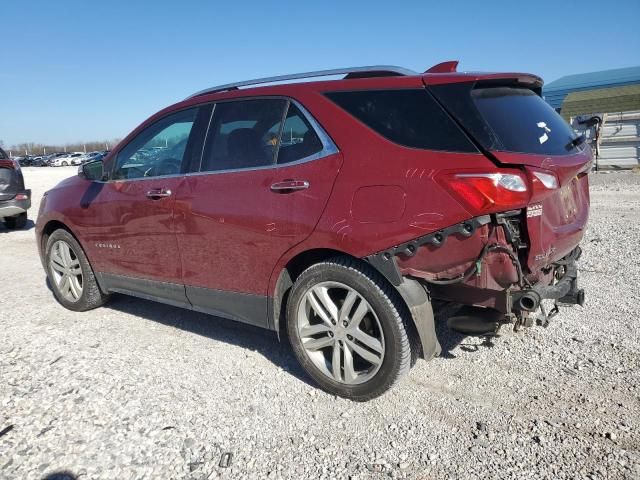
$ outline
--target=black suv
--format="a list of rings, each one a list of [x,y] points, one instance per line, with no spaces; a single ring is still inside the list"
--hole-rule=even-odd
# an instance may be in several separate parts
[[[0,217],[8,229],[20,229],[26,227],[27,217],[27,211],[31,205],[31,191],[25,188],[22,172],[18,162],[10,159],[2,149],[0,149]]]

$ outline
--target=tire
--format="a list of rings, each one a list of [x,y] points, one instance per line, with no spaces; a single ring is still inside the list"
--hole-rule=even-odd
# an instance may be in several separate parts
[[[295,355],[303,368],[320,387],[330,393],[356,401],[366,401],[380,396],[393,386],[409,371],[412,355],[407,324],[408,311],[400,295],[378,272],[363,262],[345,257],[338,257],[311,266],[299,276],[292,287],[287,306],[287,332]]]
[[[25,228],[27,221],[27,214],[28,213],[24,212],[16,216],[10,217],[4,217],[4,221],[6,228],[12,230],[16,230]]]
[[[92,268],[82,248],[75,238],[67,231],[59,228],[48,237],[45,252],[45,266],[50,284],[54,294],[59,303],[69,310],[78,311],[85,311],[99,307],[107,301],[108,295],[102,293],[98,285]],[[66,277],[69,281],[69,287],[65,288],[65,275],[61,272],[66,272]],[[68,247],[70,253],[67,255],[64,250]]]
[[[63,166],[67,166],[69,165],[68,162],[64,161],[60,164]]]

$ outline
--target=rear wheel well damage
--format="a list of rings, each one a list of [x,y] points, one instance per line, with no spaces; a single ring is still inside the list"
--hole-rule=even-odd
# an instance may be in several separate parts
[[[430,298],[424,286],[415,280],[407,278],[398,286],[394,286],[374,265],[364,260],[356,258],[343,252],[331,249],[316,249],[303,252],[291,259],[280,273],[275,288],[270,307],[271,323],[273,329],[280,335],[281,331],[286,332],[286,306],[291,289],[297,278],[301,273],[314,264],[336,257],[348,257],[365,265],[377,272],[381,281],[394,288],[399,294],[406,309],[405,315],[414,321],[407,322],[412,350],[412,365],[419,356],[428,360],[439,354],[441,349],[436,336],[433,311]]]

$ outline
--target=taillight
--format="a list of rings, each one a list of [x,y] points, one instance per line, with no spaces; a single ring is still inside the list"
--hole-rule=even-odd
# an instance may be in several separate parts
[[[525,207],[529,202],[531,195],[526,177],[523,173],[516,171],[507,172],[479,173],[446,173],[438,177],[441,184],[457,197],[470,212],[475,215],[505,211]]]
[[[559,188],[559,181],[557,177],[554,173],[531,170],[532,196],[531,201],[536,202],[540,201],[547,196]]]

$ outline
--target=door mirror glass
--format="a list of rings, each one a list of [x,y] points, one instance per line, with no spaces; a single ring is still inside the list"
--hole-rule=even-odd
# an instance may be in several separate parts
[[[102,160],[94,160],[96,161],[91,161],[84,164],[79,167],[78,174],[81,177],[91,181],[97,181],[102,180],[104,175],[103,162]]]

